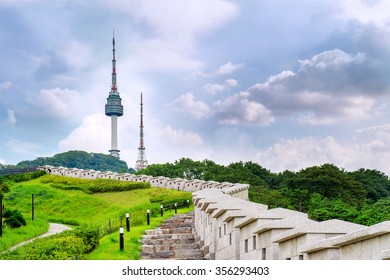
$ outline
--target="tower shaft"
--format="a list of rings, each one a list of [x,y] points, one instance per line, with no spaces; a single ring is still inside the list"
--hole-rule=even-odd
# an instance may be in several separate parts
[[[111,149],[109,150],[110,154],[111,155],[119,158],[119,154],[120,150],[118,150],[117,139],[117,116],[113,116],[115,115],[111,116]]]
[[[143,115],[143,101],[142,92],[141,94],[140,113],[140,141],[138,151],[138,156],[135,169],[138,171],[143,169],[147,167],[148,163],[146,159],[145,149],[144,142],[144,134]]]

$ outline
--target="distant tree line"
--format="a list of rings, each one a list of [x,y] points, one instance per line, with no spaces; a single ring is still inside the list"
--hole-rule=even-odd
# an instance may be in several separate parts
[[[360,169],[350,172],[331,164],[309,167],[296,172],[286,171],[279,173],[273,173],[254,162],[237,162],[224,166],[209,160],[197,161],[187,158],[183,158],[172,163],[150,165],[145,169],[138,172],[138,174],[145,174],[153,176],[163,176],[175,178],[210,180],[221,182],[246,183],[250,185],[249,192],[249,199],[254,202],[265,204],[272,208],[281,207],[308,213],[310,218],[319,221],[336,218],[366,225],[370,225],[390,219],[390,181],[388,176],[382,172],[374,169]]]
[[[5,166],[8,168],[24,168],[35,167],[43,165],[61,166],[69,168],[90,169],[101,171],[110,171],[123,173],[126,172],[135,172],[135,170],[128,167],[126,162],[112,156],[99,153],[90,153],[83,151],[67,151],[69,152],[60,153],[55,155],[51,157],[40,157],[33,160],[28,160],[19,162],[16,166]]]

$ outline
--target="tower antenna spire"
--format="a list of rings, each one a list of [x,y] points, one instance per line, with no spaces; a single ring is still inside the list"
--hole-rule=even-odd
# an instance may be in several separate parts
[[[113,30],[113,39],[112,43],[113,47],[112,52],[113,52],[112,65],[112,83],[111,90],[113,91],[117,91],[117,84],[116,69],[116,65],[115,48],[115,30]]]
[[[113,52],[112,57],[112,77],[111,90],[107,99],[107,102],[105,106],[105,114],[111,118],[111,148],[109,151],[112,156],[119,158],[119,154],[120,150],[118,150],[117,143],[117,117],[123,116],[123,107],[121,103],[121,98],[117,89],[117,76],[116,69],[115,46],[115,32],[113,29],[112,52]]]
[[[138,151],[138,156],[135,169],[138,171],[143,169],[147,167],[148,163],[146,159],[144,141],[144,133],[143,114],[143,96],[141,91],[140,113],[140,141]]]

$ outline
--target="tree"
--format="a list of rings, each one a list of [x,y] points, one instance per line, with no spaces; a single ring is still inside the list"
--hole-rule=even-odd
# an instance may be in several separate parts
[[[275,207],[289,208],[289,201],[279,190],[271,189],[267,186],[266,185],[262,186],[250,186],[248,194],[249,198],[249,200],[255,202],[263,204],[268,205],[269,208],[277,208]]]
[[[365,205],[361,210],[360,214],[356,218],[354,222],[365,225],[369,226],[378,223],[385,221],[390,220],[390,198],[383,198],[385,199],[381,199],[374,203]]]
[[[0,176],[0,195],[4,195],[5,193],[9,191],[9,184],[6,180],[5,178]]]
[[[330,199],[323,196],[317,193],[314,193],[311,198],[308,206],[309,210],[309,218],[318,221],[322,221],[332,219],[338,219],[346,221],[354,222],[356,218],[359,214],[359,212],[355,207],[348,204],[339,199]]]
[[[331,198],[338,198],[347,203],[353,206],[360,207],[365,203],[366,192],[362,184],[356,180],[346,172],[331,164],[326,164],[319,166],[309,167],[300,171],[293,177],[286,181],[285,184],[289,190],[299,189],[306,190],[311,194],[316,193],[320,194],[324,197]]]
[[[197,179],[203,179],[205,170],[205,166],[202,162],[196,161],[191,160],[193,159],[185,158],[181,158],[180,160],[176,161],[175,162],[176,167],[178,172],[180,173],[179,177],[182,178],[190,180]]]
[[[90,153],[83,151],[69,151],[67,152],[57,154],[52,157],[40,157],[34,160],[30,161],[23,161],[18,163],[16,167],[22,168],[31,167],[35,167],[43,165],[62,166],[70,168],[88,169],[92,169],[102,171],[109,171],[120,172],[124,170],[129,171],[134,171],[129,169],[126,162],[112,156],[99,153]]]
[[[377,170],[371,170],[362,168],[349,174],[357,181],[361,183],[366,191],[367,195],[366,196],[370,203],[375,202],[382,198],[388,197],[390,194],[390,181],[388,176],[381,172]]]

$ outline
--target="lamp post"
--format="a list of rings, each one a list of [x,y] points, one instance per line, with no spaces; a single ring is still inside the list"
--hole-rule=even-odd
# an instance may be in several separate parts
[[[150,211],[151,210],[147,209],[147,225],[150,225]]]
[[[120,251],[123,251],[124,249],[124,229],[121,225],[120,230]]]
[[[164,213],[163,205],[160,206],[160,212],[162,218]]]
[[[3,204],[2,199],[3,201],[3,195],[4,194],[0,193],[0,237],[2,237],[3,233],[3,227],[2,229],[3,223],[2,221],[3,217],[3,212],[2,214],[3,208]]]
[[[128,213],[126,213],[126,229],[128,233],[130,230],[130,214]]]
[[[35,196],[42,196],[43,194],[43,192],[39,192],[38,194],[32,194],[32,220],[33,222],[35,217],[34,213],[35,215],[34,202]]]
[[[34,221],[34,198],[35,194],[32,194],[32,221]]]

